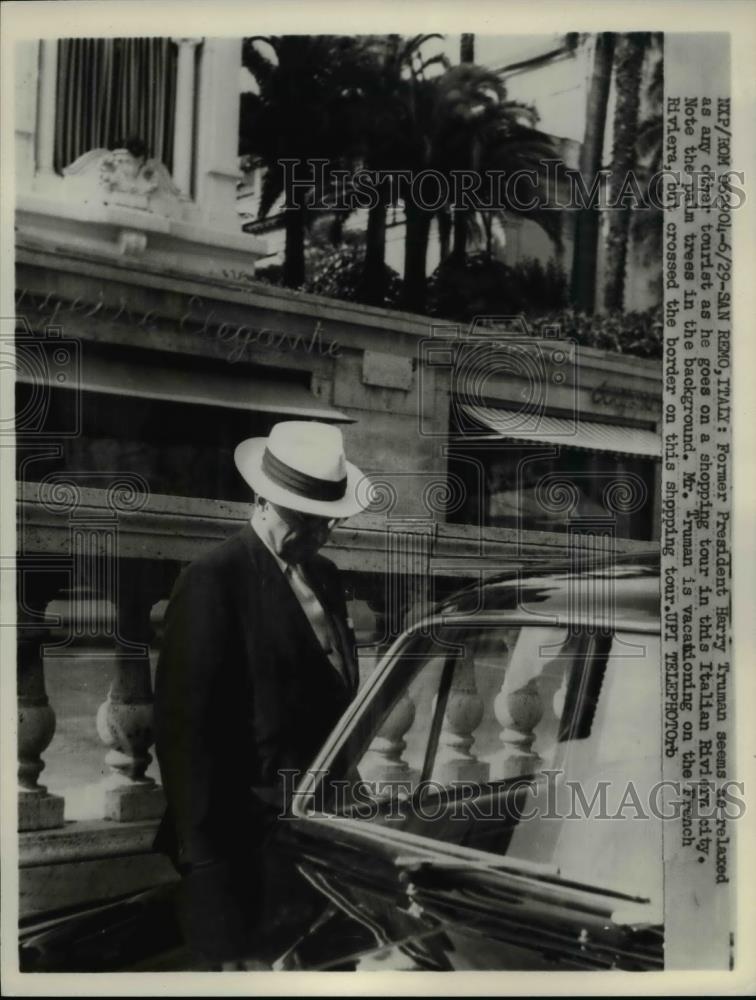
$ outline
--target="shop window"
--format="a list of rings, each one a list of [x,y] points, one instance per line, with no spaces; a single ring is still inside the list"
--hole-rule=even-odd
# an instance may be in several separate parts
[[[616,538],[653,539],[653,518],[657,462],[653,459],[625,454],[549,445],[523,444],[502,441],[489,447],[454,445],[449,458],[449,474],[459,476],[468,488],[465,504],[454,514],[454,520],[463,523],[482,523],[487,526],[539,531],[570,532],[592,532],[599,523],[611,522]]]
[[[140,475],[151,494],[243,502],[251,499],[251,491],[234,467],[234,447],[246,437],[266,436],[277,421],[298,418],[290,409],[299,401],[317,403],[309,390],[309,373],[276,370],[274,379],[269,369],[233,366],[203,358],[184,358],[179,368],[174,360],[153,351],[148,358],[139,352],[114,349],[99,353],[90,344],[73,388],[56,388],[53,379],[18,380],[15,388],[17,420],[20,426],[33,426],[34,434],[20,437],[16,452],[18,481],[40,482],[51,476],[70,472],[78,487],[102,489],[121,472]],[[272,412],[268,400],[256,400],[256,395],[271,382],[279,401],[290,412]],[[170,360],[169,379],[149,378]],[[209,392],[202,402],[196,398],[198,376]],[[35,355],[38,364],[53,362],[45,356]],[[116,380],[122,381],[123,391],[112,391]],[[232,405],[237,398],[248,405]],[[195,387],[187,396],[186,385]],[[313,415],[304,411],[302,420]]]
[[[56,97],[56,120],[54,166],[58,173],[84,153],[94,148],[115,148],[131,138],[139,138],[145,143],[148,155],[159,160],[172,170],[177,70],[177,46],[168,38],[70,38],[59,40]]]
[[[205,406],[200,408],[167,400],[147,399],[84,391],[76,401],[75,394],[64,390],[50,390],[50,426],[72,423],[69,411],[76,405],[81,406],[82,432],[61,442],[62,454],[55,456],[20,448],[17,452],[19,480],[40,481],[53,473],[72,472],[79,487],[103,488],[103,473],[135,472],[146,480],[150,493],[187,497],[244,501],[251,499],[250,491],[236,471],[233,462],[233,450],[238,441],[250,436],[265,435],[276,418],[272,415]],[[17,403],[21,408],[31,388],[21,384],[17,388]]]

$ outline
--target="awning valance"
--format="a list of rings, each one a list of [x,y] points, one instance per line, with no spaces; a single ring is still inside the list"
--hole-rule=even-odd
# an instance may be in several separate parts
[[[85,355],[82,360],[80,379],[58,383],[52,376],[52,366],[46,366],[45,373],[24,371],[21,365],[17,372],[17,380],[33,384],[50,372],[49,384],[53,386],[148,399],[173,401],[177,403],[212,406],[241,410],[273,413],[294,418],[312,418],[328,422],[354,422],[352,418],[322,402],[304,385],[283,380],[272,374],[271,378],[213,371],[200,371],[164,365],[144,364]]]
[[[661,440],[659,435],[650,430],[577,419],[536,414],[526,415],[518,411],[475,405],[462,405],[460,409],[465,417],[476,422],[491,433],[491,438],[542,444],[552,444],[567,447],[653,458],[661,456]],[[490,436],[483,433],[478,438]]]

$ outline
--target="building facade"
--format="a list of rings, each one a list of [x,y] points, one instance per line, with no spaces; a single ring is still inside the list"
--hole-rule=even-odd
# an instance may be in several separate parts
[[[515,316],[465,331],[415,315],[355,305],[275,288],[255,280],[255,264],[267,251],[262,239],[241,232],[236,203],[240,40],[176,39],[159,46],[71,46],[64,40],[26,43],[17,51],[16,322],[19,633],[19,803],[22,916],[48,912],[174,877],[149,846],[163,799],[151,754],[151,675],[165,603],[180,567],[245,523],[251,501],[233,469],[233,445],[285,418],[322,419],[342,426],[349,457],[371,477],[364,485],[368,511],[338,530],[326,551],[344,571],[366,671],[409,615],[480,572],[514,569],[600,545],[631,551],[654,544],[662,388],[657,364],[567,344],[555,337],[535,341]],[[165,86],[149,90],[137,124],[153,130],[146,138],[113,111],[76,102],[86,66],[111,83],[113,104],[135,102],[127,60],[152,59]]]

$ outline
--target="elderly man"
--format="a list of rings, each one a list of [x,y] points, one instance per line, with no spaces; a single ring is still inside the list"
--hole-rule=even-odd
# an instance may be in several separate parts
[[[201,965],[225,968],[255,968],[255,960],[271,960],[270,926],[285,907],[283,884],[269,844],[282,804],[283,771],[306,769],[356,692],[358,680],[354,644],[338,572],[332,562],[317,554],[336,523],[362,509],[356,495],[361,472],[345,459],[340,429],[320,423],[292,421],[275,424],[268,438],[244,440],[235,450],[236,467],[256,495],[251,521],[237,534],[187,567],[178,579],[167,610],[155,692],[156,749],[167,800],[167,810],[155,846],[169,855],[182,876],[179,911],[186,940]]]

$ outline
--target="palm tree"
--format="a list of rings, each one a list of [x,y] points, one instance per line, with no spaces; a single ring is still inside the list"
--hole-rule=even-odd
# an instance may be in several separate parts
[[[430,68],[435,65],[446,65],[445,56],[438,54],[426,58],[421,49],[430,40],[444,38],[436,34],[420,35],[404,38],[396,34],[365,39],[365,45],[376,58],[368,72],[365,113],[364,158],[366,167],[373,171],[382,172],[405,168],[413,154],[410,148],[412,138],[408,130],[414,127],[412,119],[413,97],[415,90],[422,85]],[[364,271],[359,294],[360,300],[372,304],[382,304],[385,296],[388,274],[385,262],[386,225],[388,208],[397,201],[398,192],[389,182],[377,185],[378,201],[368,212]]]
[[[580,156],[580,173],[589,189],[601,168],[615,41],[615,33],[605,32],[596,36],[592,75],[587,102],[585,134]],[[572,300],[578,310],[590,313],[594,311],[597,256],[599,233],[599,214],[596,206],[583,206],[578,211],[575,234],[572,279]]]
[[[409,91],[406,136],[401,167],[416,171],[432,169],[451,179],[451,171],[498,170],[505,174],[524,169],[539,171],[545,159],[554,159],[556,152],[550,137],[534,128],[537,117],[534,108],[507,100],[504,84],[498,75],[480,66],[463,64],[448,69],[444,74],[429,80],[415,80]],[[406,227],[403,305],[412,310],[422,310],[425,304],[427,247],[433,212],[405,198]],[[454,249],[449,256],[459,265],[464,265],[469,234],[476,230],[472,207],[456,206],[454,213]],[[560,221],[554,213],[532,211],[524,213],[536,219],[553,236],[558,236]],[[444,206],[439,227],[442,241],[448,242],[449,230],[448,206]],[[524,212],[514,205],[504,205],[508,210]]]
[[[645,81],[642,88],[645,107],[643,117],[638,127],[636,150],[637,155],[636,168],[646,205],[642,211],[636,213],[632,221],[631,240],[644,250],[649,260],[656,262],[660,259],[662,244],[663,210],[657,205],[649,203],[649,181],[662,170],[664,129],[663,112],[664,77],[663,72],[663,33],[651,33],[649,47],[650,56],[648,66],[644,68]],[[659,270],[657,280],[658,295],[661,299],[661,273]]]
[[[463,208],[459,214],[455,213],[453,222],[448,212],[440,212],[438,219],[441,261],[447,257],[449,251],[448,242],[451,229],[454,234],[454,253],[457,258],[463,256],[467,240],[467,232],[469,228],[470,216],[469,209],[466,213]],[[460,34],[460,64],[475,64],[475,34]],[[490,224],[487,229],[488,242],[490,243]]]
[[[450,72],[446,81],[447,114],[436,140],[438,146],[436,157],[438,168],[448,173],[453,170],[481,172],[487,151],[497,143],[497,134],[510,123],[510,113],[518,106],[505,104],[506,92],[501,78],[491,71],[468,62],[464,62]],[[464,259],[473,213],[472,207],[456,206],[453,215],[453,239],[452,256],[459,261]]]
[[[413,78],[405,92],[405,127],[401,133],[400,166],[416,177],[425,171],[435,170],[447,174],[452,165],[460,167],[459,152],[466,146],[460,128],[471,111],[470,68],[457,66],[446,70],[443,75],[430,79]],[[431,223],[438,210],[427,209],[406,192],[404,200],[405,225],[404,268],[402,302],[404,307],[414,311],[422,311],[425,305],[426,293],[426,262]]]
[[[556,161],[557,153],[552,137],[535,128],[539,116],[533,107],[506,99],[505,85],[499,76],[481,67],[465,64],[454,69],[439,83],[444,85],[452,111],[446,113],[444,125],[436,134],[435,167],[449,174],[454,170],[476,171],[483,177],[499,174],[505,181],[512,175],[527,171],[539,178],[544,176],[546,160]],[[558,246],[561,242],[561,213],[554,210],[524,207],[511,200],[504,184],[496,193],[504,198],[496,208],[477,211],[473,206],[455,206],[453,221],[454,239],[452,252],[441,242],[441,263],[444,279],[454,283],[464,283],[470,245],[484,245],[489,265],[493,255],[493,223],[497,220],[503,228],[511,215],[518,214],[530,218],[542,227]],[[442,239],[448,227],[445,213],[438,228]],[[478,255],[473,266],[479,270],[481,263]]]
[[[507,128],[514,126],[515,116],[522,106],[506,102],[503,84],[498,75],[482,67],[463,64],[448,69],[443,75],[430,80],[416,81],[410,95],[409,119],[411,140],[405,165],[415,171],[434,170],[449,178],[452,171],[481,169],[484,156],[503,138]],[[421,311],[425,303],[427,247],[433,212],[406,197],[405,202],[406,224],[404,305],[409,308]],[[471,211],[458,206],[454,214],[455,255],[463,259],[471,221]],[[448,236],[448,221],[442,215],[441,236]]]
[[[359,124],[364,95],[359,86],[364,70],[366,54],[359,37],[326,35],[318,36],[295,35],[291,36],[255,36],[244,39],[241,60],[257,81],[258,93],[243,93],[241,101],[239,154],[256,156],[265,168],[258,213],[264,219],[284,193],[285,176],[282,160],[302,160],[300,169],[308,173],[308,160],[323,159],[332,167],[350,162],[359,146]],[[313,200],[313,188],[299,191],[298,197],[284,206],[285,249],[283,281],[287,287],[301,287],[305,277],[304,238]]]
[[[613,203],[623,183],[637,167],[641,73],[645,56],[651,41],[651,33],[629,33],[620,36],[615,53],[615,80],[616,100],[613,121],[613,143],[610,186],[610,199]],[[620,205],[610,211],[606,246],[607,254],[604,305],[608,310],[622,310],[624,302],[625,277],[632,209],[631,205]]]
[[[558,151],[551,136],[537,129],[538,114],[533,107],[510,101],[502,101],[494,110],[489,121],[482,125],[478,139],[475,162],[481,173],[499,172],[505,180],[514,175],[529,173],[536,176],[538,183],[545,177],[545,163],[557,160]],[[504,185],[501,192],[507,198],[494,213],[483,212],[483,224],[486,234],[490,232],[490,221],[496,217],[505,226],[509,215],[520,215],[537,223],[557,245],[561,245],[562,212],[555,209],[525,207],[509,197]],[[558,160],[555,165],[557,182],[561,178],[564,169]],[[464,257],[465,244],[459,257]]]

